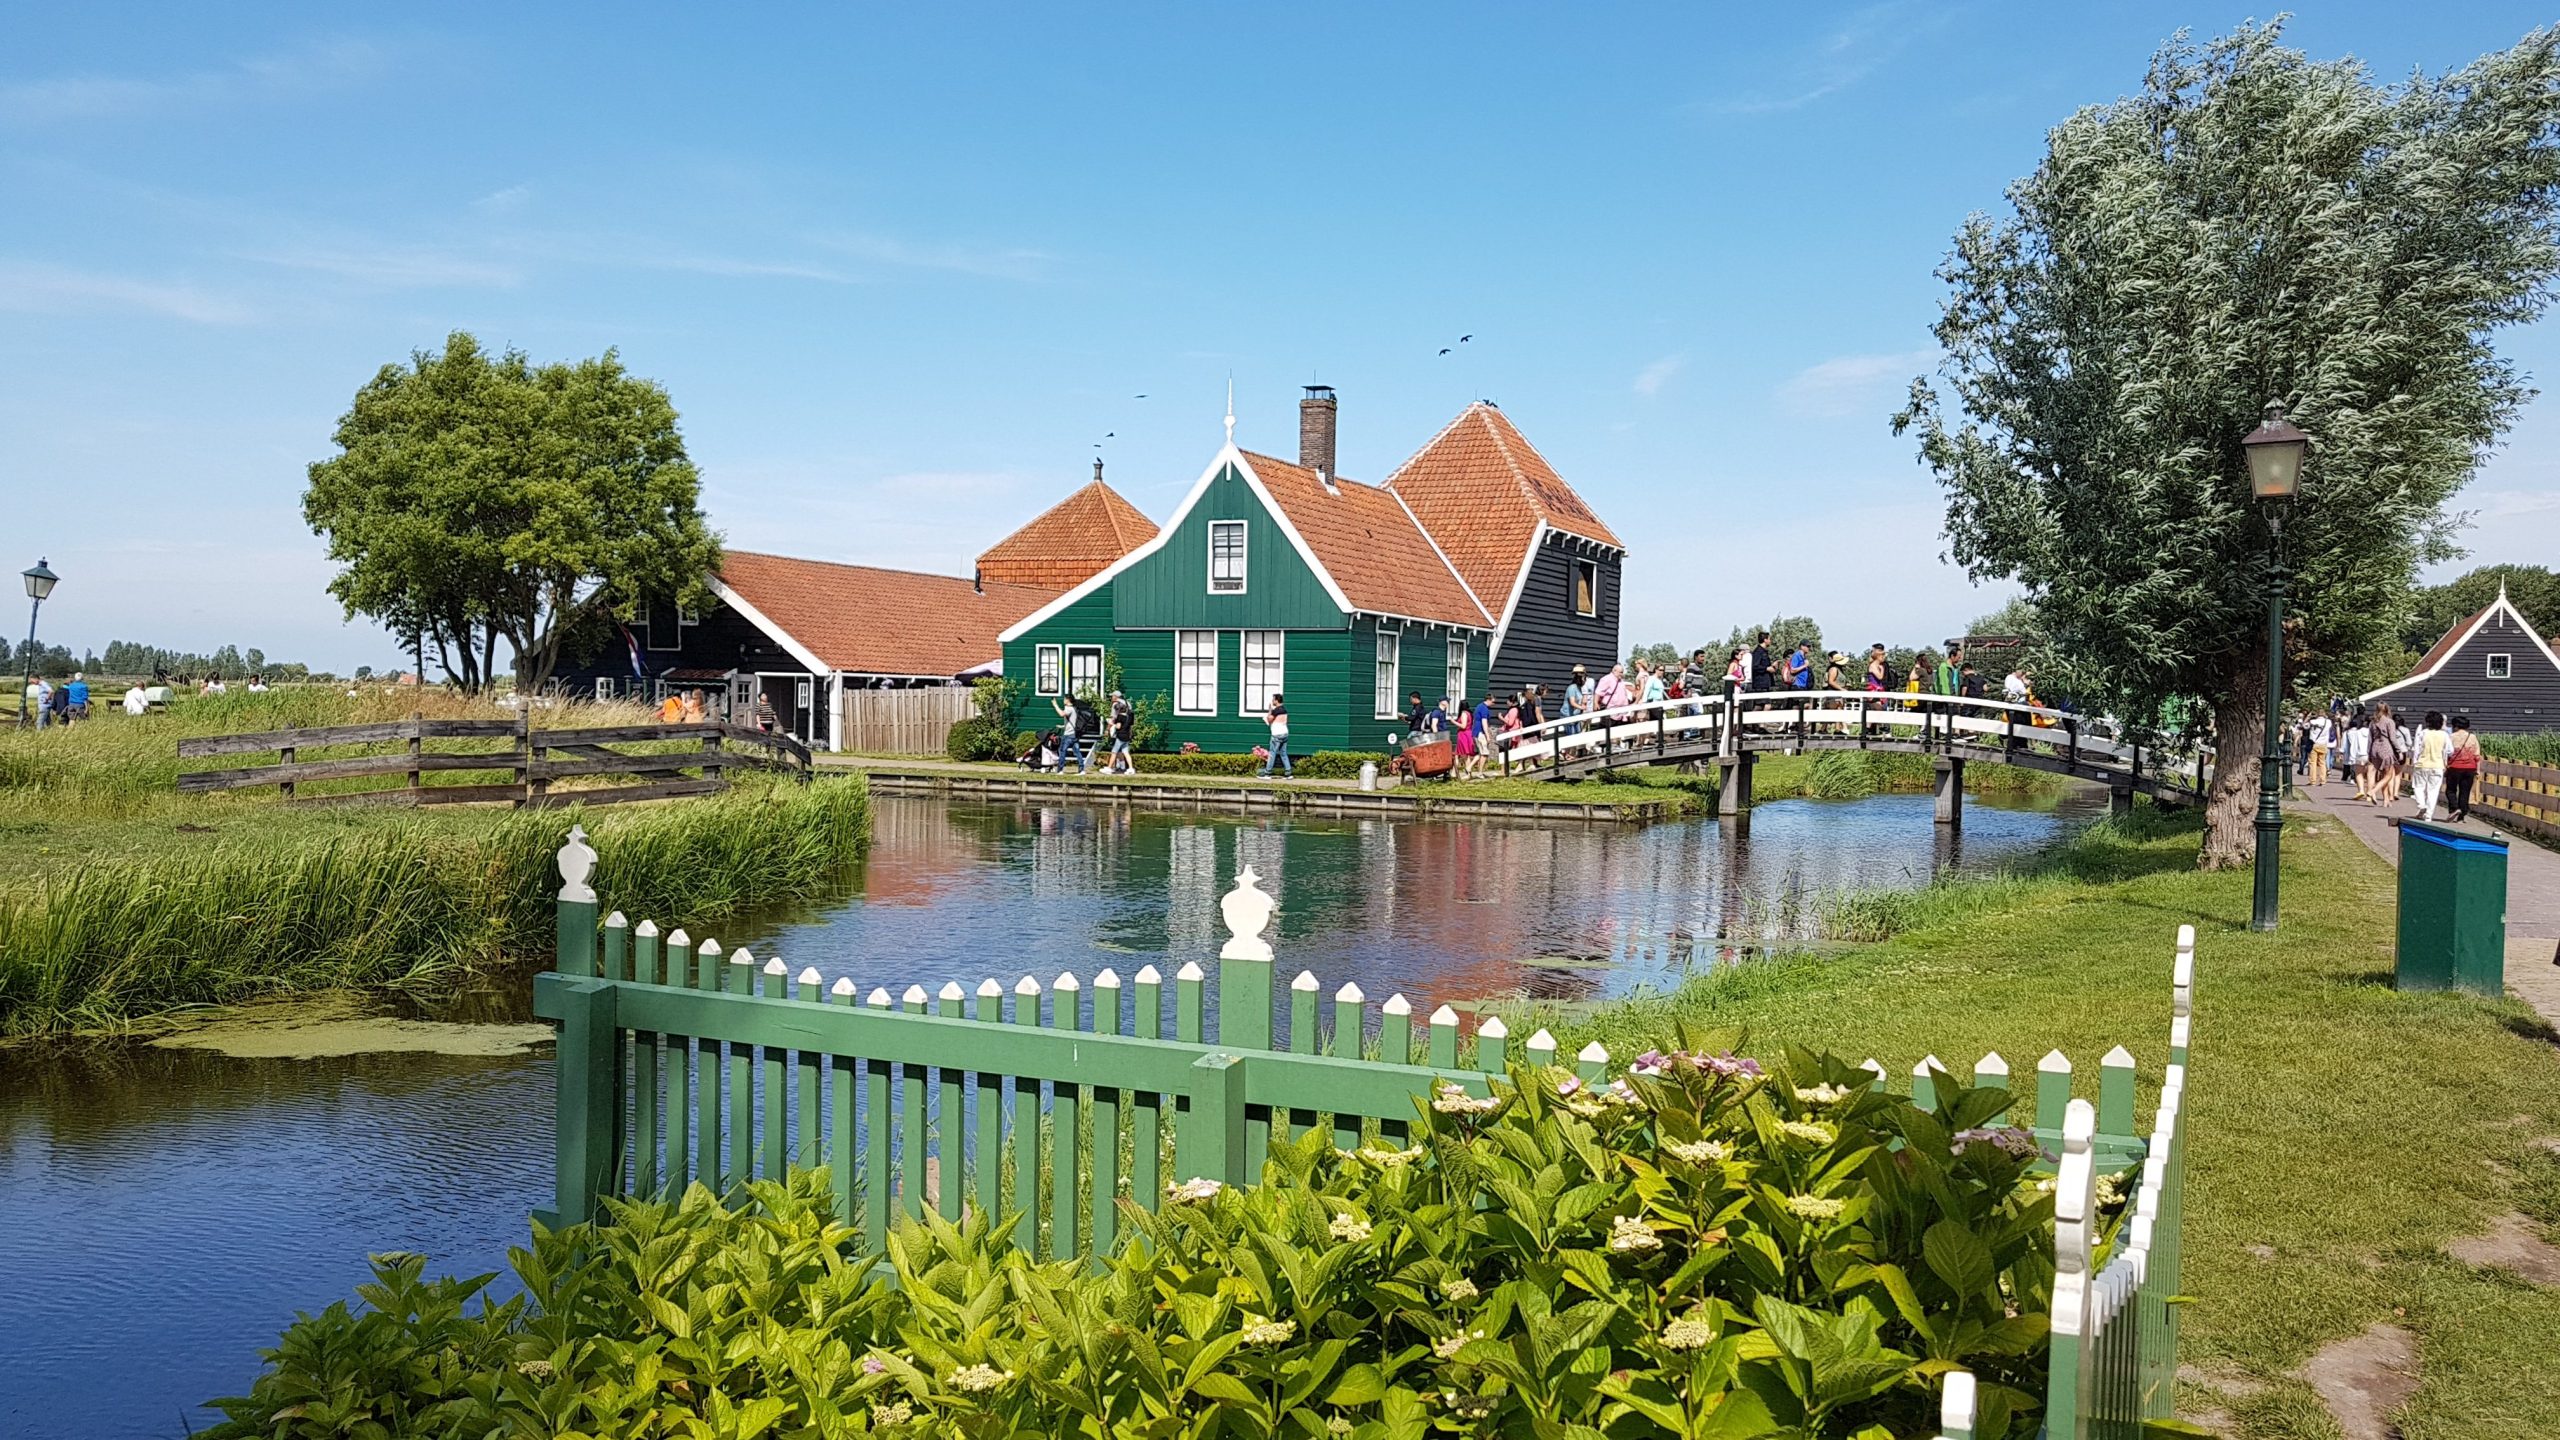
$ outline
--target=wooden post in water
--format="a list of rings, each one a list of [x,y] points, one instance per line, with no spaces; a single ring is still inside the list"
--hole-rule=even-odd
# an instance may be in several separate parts
[[[1960,825],[1962,818],[1962,793],[1965,759],[1949,756],[1941,756],[1933,761],[1935,772],[1935,820],[1937,824]]]

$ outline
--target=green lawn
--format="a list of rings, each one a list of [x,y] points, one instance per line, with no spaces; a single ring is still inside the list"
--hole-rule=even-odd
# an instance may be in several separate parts
[[[2307,1440],[2339,1433],[2294,1371],[2321,1345],[2387,1321],[2419,1336],[2423,1384],[2401,1422],[2406,1440],[2560,1434],[2559,1293],[2450,1260],[2441,1247],[2514,1210],[2560,1224],[2560,1156],[2539,1142],[2560,1136],[2560,1037],[2519,1001],[2398,993],[2390,987],[2394,878],[2388,867],[2334,823],[2296,821],[2287,834],[2283,931],[2248,932],[2249,874],[2195,874],[2193,821],[2148,819],[2132,832],[2103,831],[2068,849],[2047,876],[1938,887],[1876,917],[1894,938],[1847,954],[1742,966],[1665,998],[1611,1007],[1557,1027],[1568,1051],[1595,1037],[1621,1058],[1669,1037],[1674,1023],[1743,1030],[1753,1051],[1796,1041],[1879,1058],[1898,1075],[1932,1051],[1961,1073],[1996,1048],[2022,1078],[2054,1047],[2078,1060],[2085,1093],[2101,1052],[2122,1041],[2144,1066],[2146,1117],[2167,1037],[2169,964],[2177,924],[2198,927],[2187,1282],[2197,1299],[2186,1321],[2182,1361],[2240,1381],[2229,1394],[2189,1387],[2188,1408],[2228,1413],[2239,1435]]]

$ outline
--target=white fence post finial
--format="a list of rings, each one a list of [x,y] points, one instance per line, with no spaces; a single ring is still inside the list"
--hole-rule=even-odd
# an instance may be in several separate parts
[[[558,897],[563,902],[594,902],[597,898],[595,890],[587,883],[597,860],[597,853],[589,843],[582,825],[573,825],[565,843],[557,852],[556,865],[563,884]]]
[[[1274,953],[1270,944],[1261,937],[1277,902],[1259,888],[1257,872],[1248,864],[1238,874],[1234,888],[1220,899],[1221,918],[1231,934],[1218,955],[1221,960],[1271,961]]]

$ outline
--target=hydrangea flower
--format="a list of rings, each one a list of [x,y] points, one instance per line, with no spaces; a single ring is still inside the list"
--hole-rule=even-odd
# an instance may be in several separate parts
[[[1339,1436],[1349,1436],[1355,1429],[1354,1423],[1346,1416],[1335,1415],[1327,1419],[1327,1430],[1329,1434]]]
[[[1417,1146],[1399,1150],[1391,1150],[1375,1147],[1363,1147],[1355,1153],[1359,1159],[1382,1168],[1393,1168],[1410,1163],[1421,1158],[1425,1153],[1422,1147]]]
[[[1846,1208],[1843,1199],[1803,1194],[1795,1194],[1787,1197],[1786,1208],[1797,1217],[1810,1221],[1825,1222],[1837,1220]]]
[[[1658,1076],[1664,1074],[1669,1067],[1670,1058],[1658,1050],[1649,1049],[1636,1057],[1630,1066],[1630,1073],[1642,1076]]]
[[[1241,1342],[1248,1346],[1267,1347],[1285,1343],[1294,1336],[1297,1328],[1293,1321],[1274,1320],[1248,1313],[1246,1317],[1248,1323],[1242,1329]]]
[[[1367,1240],[1373,1231],[1371,1225],[1359,1216],[1347,1212],[1333,1217],[1328,1228],[1334,1239],[1350,1243],[1355,1243]]]
[[[1166,1187],[1168,1198],[1179,1203],[1205,1202],[1215,1198],[1225,1187],[1221,1181],[1205,1177],[1196,1177]]]
[[[1730,1146],[1718,1141],[1703,1139],[1697,1141],[1668,1143],[1665,1147],[1673,1156],[1688,1164],[1699,1166],[1721,1163],[1730,1157]]]
[[[1567,1075],[1557,1083],[1557,1093],[1561,1096],[1571,1096],[1580,1092],[1584,1083],[1578,1075]]]
[[[1458,1083],[1443,1083],[1432,1100],[1432,1108],[1439,1113],[1463,1116],[1473,1116],[1487,1114],[1498,1108],[1501,1103],[1498,1098],[1470,1096]]]
[[[870,1407],[870,1417],[873,1427],[878,1428],[905,1424],[913,1419],[913,1407],[905,1399]]]
[[[1469,1302],[1478,1298],[1480,1294],[1478,1287],[1470,1280],[1463,1276],[1448,1283],[1444,1290],[1445,1297],[1452,1302],[1461,1303]]]
[[[538,1359],[519,1362],[516,1367],[518,1373],[536,1381],[546,1381],[552,1378],[556,1369],[550,1361]]]
[[[1812,1146],[1828,1146],[1836,1140],[1836,1133],[1832,1127],[1821,1122],[1805,1121],[1785,1121],[1778,1126],[1779,1131],[1787,1137]]]
[[[1492,1415],[1499,1405],[1498,1398],[1487,1395],[1464,1395],[1453,1392],[1444,1392],[1443,1400],[1456,1418],[1468,1421],[1480,1421]]]
[[[864,1374],[877,1375],[886,1373],[888,1366],[882,1358],[876,1355],[866,1355],[860,1363]]]
[[[1640,1098],[1634,1089],[1624,1078],[1612,1081],[1610,1085],[1598,1092],[1601,1099],[1609,1104],[1621,1106],[1633,1106],[1640,1103]]]
[[[1826,1106],[1839,1103],[1849,1098],[1852,1092],[1849,1088],[1824,1083],[1811,1087],[1795,1087],[1793,1093],[1798,1102],[1815,1106]]]
[[[1613,1217],[1607,1248],[1614,1252],[1633,1254],[1650,1252],[1661,1249],[1661,1240],[1641,1218],[1632,1216]]]
[[[985,1393],[999,1388],[1014,1378],[1013,1372],[997,1370],[989,1364],[979,1363],[956,1370],[946,1381],[951,1388],[967,1393]]]
[[[1694,1317],[1684,1317],[1670,1322],[1661,1336],[1661,1342],[1666,1349],[1677,1351],[1688,1351],[1702,1348],[1713,1343],[1717,1337],[1711,1322]]]
[[[1453,1361],[1463,1348],[1473,1340],[1485,1338],[1482,1329],[1469,1332],[1461,1332],[1435,1341],[1432,1347],[1435,1358],[1444,1361]]]

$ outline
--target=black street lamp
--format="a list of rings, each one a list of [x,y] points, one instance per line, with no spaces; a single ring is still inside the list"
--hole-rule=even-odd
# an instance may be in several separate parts
[[[2243,439],[2253,498],[2264,504],[2271,538],[2264,737],[2259,804],[2255,819],[2256,843],[2251,929],[2270,933],[2278,927],[2279,864],[2284,774],[2281,721],[2284,606],[2287,576],[2280,534],[2286,508],[2294,500],[2311,437],[2286,421],[2284,403],[2272,400],[2265,408],[2260,425]]]
[[[36,566],[22,572],[26,591],[32,602],[25,671],[20,694],[18,721],[21,728],[33,723],[32,704],[28,697],[34,686],[36,618],[42,603],[50,594],[59,578],[41,558]]]

